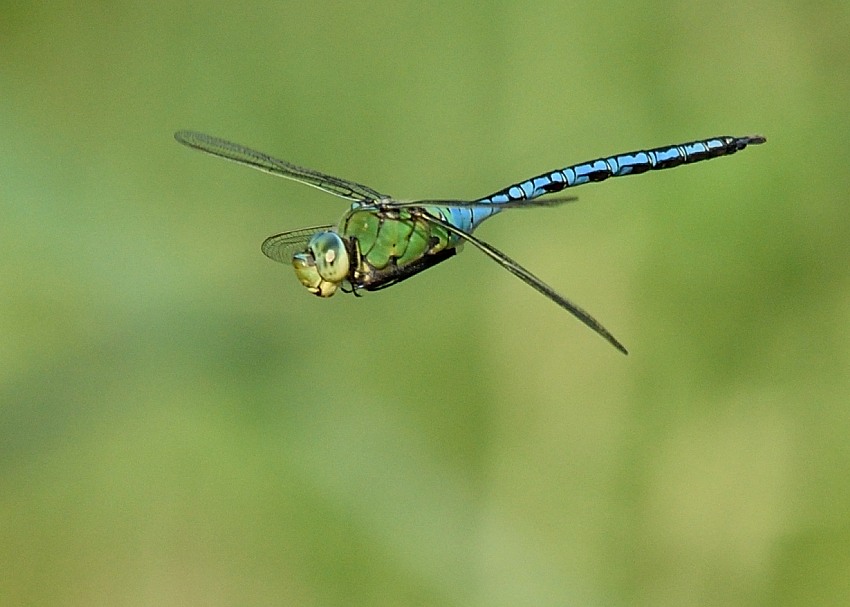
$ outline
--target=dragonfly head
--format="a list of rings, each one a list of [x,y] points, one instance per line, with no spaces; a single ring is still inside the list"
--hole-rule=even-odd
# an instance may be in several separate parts
[[[310,240],[305,251],[293,255],[292,262],[296,275],[301,283],[311,292],[321,297],[330,297],[335,293],[341,283],[348,277],[350,265],[348,252],[343,240],[336,232],[325,231],[316,233]]]

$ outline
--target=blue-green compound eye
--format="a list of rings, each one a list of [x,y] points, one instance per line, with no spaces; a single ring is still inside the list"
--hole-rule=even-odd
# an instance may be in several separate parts
[[[349,272],[349,257],[343,240],[337,233],[328,231],[316,234],[310,241],[308,246],[313,255],[319,275],[328,282],[339,283],[345,279]]]
[[[299,280],[310,292],[322,297],[330,297],[336,292],[341,282],[347,278],[349,271],[349,256],[344,242],[336,232],[319,232],[311,238],[306,251],[294,254],[292,258],[292,264]]]

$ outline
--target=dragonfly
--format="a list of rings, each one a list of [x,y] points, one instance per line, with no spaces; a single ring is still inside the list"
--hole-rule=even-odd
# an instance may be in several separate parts
[[[287,231],[267,238],[262,244],[262,252],[272,260],[292,266],[298,279],[311,293],[324,298],[331,297],[339,290],[357,295],[361,290],[376,291],[399,283],[456,255],[467,242],[575,317],[625,355],[629,351],[599,321],[507,255],[472,233],[483,221],[506,209],[549,207],[574,201],[576,197],[548,196],[568,188],[611,178],[665,169],[733,154],[751,145],[766,143],[766,137],[756,135],[739,137],[721,136],[610,156],[549,171],[509,186],[485,197],[472,200],[428,200],[402,201],[359,183],[293,164],[236,143],[195,131],[181,130],[174,134],[178,142],[194,149],[313,187],[351,202],[339,223]]]

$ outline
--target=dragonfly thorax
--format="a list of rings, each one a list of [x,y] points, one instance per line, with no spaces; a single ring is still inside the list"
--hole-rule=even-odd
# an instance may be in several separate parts
[[[343,240],[335,231],[323,231],[315,234],[310,240],[305,251],[293,254],[292,263],[299,281],[311,292],[321,297],[329,297],[333,295],[341,284],[348,276],[350,267],[349,255]]]

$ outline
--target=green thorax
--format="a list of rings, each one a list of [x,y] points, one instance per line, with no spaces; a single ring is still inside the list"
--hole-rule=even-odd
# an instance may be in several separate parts
[[[353,256],[351,282],[365,287],[384,278],[391,272],[395,273],[421,261],[427,256],[437,254],[449,248],[457,247],[458,239],[441,226],[427,221],[416,212],[405,209],[360,209],[354,208],[345,215],[339,225],[338,232],[350,245]],[[426,207],[429,211],[441,217],[445,216],[438,207]]]

